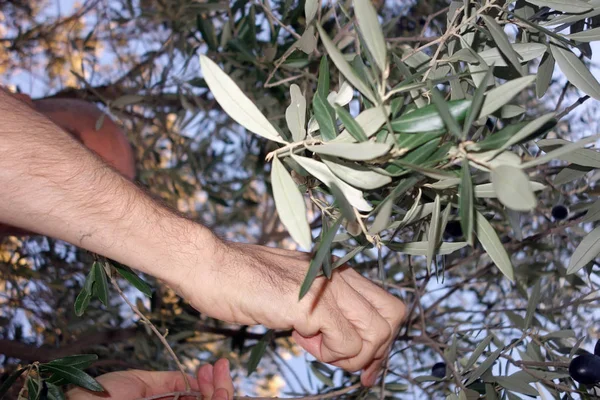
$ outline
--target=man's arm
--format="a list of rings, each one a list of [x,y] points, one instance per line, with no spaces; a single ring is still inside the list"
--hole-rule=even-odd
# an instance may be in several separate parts
[[[363,369],[361,380],[366,385],[374,384],[380,368],[397,333],[405,312],[404,304],[350,268],[337,268],[330,280],[318,276],[302,301],[298,301],[298,292],[308,268],[310,256],[306,253],[221,241],[202,225],[186,220],[155,202],[132,183],[125,179],[55,125],[17,100],[0,91],[0,222],[58,238],[103,255],[163,280],[173,287],[198,310],[214,318],[247,325],[261,324],[274,329],[293,329],[296,341],[319,360],[353,371]]]
[[[106,256],[162,279],[170,274],[169,267],[175,254],[164,250],[177,248],[184,244],[196,247],[199,253],[205,252],[216,239],[209,230],[178,216],[152,200],[134,184],[123,177],[45,117],[0,90],[0,188],[0,221],[35,232],[64,240],[86,249]]]

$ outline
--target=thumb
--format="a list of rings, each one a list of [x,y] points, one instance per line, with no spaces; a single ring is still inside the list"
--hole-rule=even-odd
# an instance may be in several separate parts
[[[321,359],[322,334],[318,334],[314,336],[310,337],[306,337],[302,335],[296,331],[292,332],[292,337],[296,342],[301,347],[310,354],[314,356],[319,359]]]
[[[229,398],[229,395],[227,390],[223,388],[218,388],[214,393],[211,399],[212,400],[233,400]]]

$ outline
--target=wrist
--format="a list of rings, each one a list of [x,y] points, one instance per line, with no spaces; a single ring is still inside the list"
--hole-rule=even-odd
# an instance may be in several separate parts
[[[216,235],[203,225],[189,220],[163,208],[158,214],[152,229],[145,229],[141,231],[146,235],[135,240],[139,245],[135,259],[128,265],[153,276],[169,285],[179,292],[184,284],[191,281],[196,285],[200,283],[196,276],[206,276],[211,266],[215,265],[214,260],[221,251],[223,243]]]

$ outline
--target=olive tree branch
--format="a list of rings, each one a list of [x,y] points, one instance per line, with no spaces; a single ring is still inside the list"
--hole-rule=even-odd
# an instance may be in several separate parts
[[[140,319],[145,324],[150,328],[164,346],[167,351],[176,364],[184,379],[186,390],[189,393],[191,389],[188,376],[183,365],[181,363],[166,339],[158,330],[154,324],[127,298],[119,286],[111,270],[109,276],[109,277],[112,284],[123,300]]]

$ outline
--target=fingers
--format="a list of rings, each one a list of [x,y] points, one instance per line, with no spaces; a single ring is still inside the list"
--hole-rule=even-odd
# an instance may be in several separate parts
[[[214,376],[213,365],[211,364],[206,364],[199,368],[197,375],[197,380],[200,391],[204,399],[210,399],[213,395],[214,391],[213,376]]]
[[[366,386],[371,386],[375,383],[390,348],[399,332],[400,326],[406,315],[406,308],[403,302],[385,291],[350,268],[339,272],[343,279],[365,298],[377,311],[385,320],[389,325],[391,333],[389,339],[381,342],[374,359],[369,365],[365,367],[361,377],[362,384]]]
[[[233,399],[234,394],[234,390],[233,383],[231,378],[229,362],[227,359],[220,359],[215,363],[214,370],[214,380],[215,392],[213,395],[213,400],[229,400]]]
[[[344,316],[330,293],[315,301],[314,296],[307,295],[302,301],[308,309],[303,311],[307,315],[298,323],[294,324],[295,333],[293,335],[298,344],[311,354],[323,362],[332,363],[357,356],[361,352],[363,345],[363,340],[351,322]],[[335,276],[331,278],[338,284],[346,285],[341,278]]]
[[[295,325],[296,332],[292,335],[298,344],[321,361],[335,365],[349,371],[357,371],[370,365],[376,359],[381,361],[391,340],[393,332],[391,326],[381,314],[363,296],[344,281],[338,274],[332,277],[331,293],[332,298],[322,299],[315,308],[304,325]]]
[[[198,371],[198,382],[199,390],[202,395],[203,399],[218,400],[232,400],[234,395],[234,388],[230,373],[229,362],[225,359],[220,359],[214,364],[216,365],[207,364],[201,367]]]
[[[392,330],[389,324],[375,308],[361,295],[348,285],[341,294],[339,303],[340,311],[354,327],[362,339],[363,345],[361,351],[356,356],[336,362],[333,364],[350,371],[356,371],[365,368],[372,363],[373,359],[378,359],[383,357],[392,335]]]

